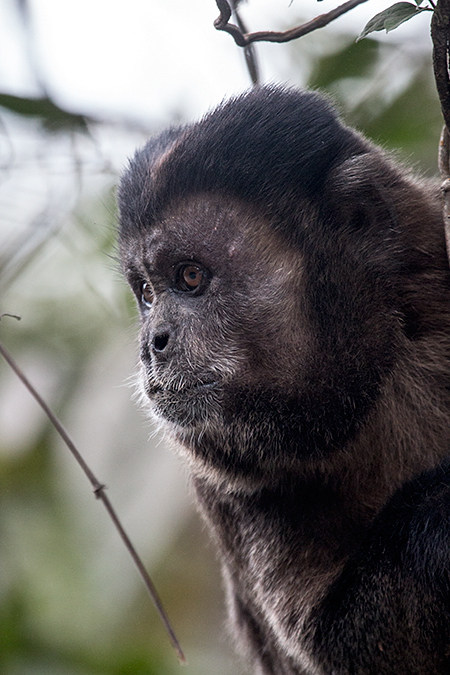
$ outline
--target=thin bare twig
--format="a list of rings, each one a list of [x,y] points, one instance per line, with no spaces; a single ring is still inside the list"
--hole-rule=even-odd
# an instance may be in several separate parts
[[[330,12],[319,15],[313,19],[301,25],[283,32],[269,31],[262,31],[251,33],[244,33],[238,26],[229,23],[232,12],[229,4],[227,0],[215,0],[221,14],[214,22],[215,29],[230,33],[238,46],[245,47],[254,42],[265,41],[279,43],[283,43],[296,39],[325,26],[362,3],[367,2],[367,0],[349,0]]]
[[[121,523],[110,501],[105,492],[106,486],[99,482],[85,461],[62,424],[25,375],[4,345],[0,341],[0,353],[43,410],[54,427],[65,443],[91,483],[96,497],[102,501],[127,549],[136,565],[168,634],[180,664],[186,664],[186,658],[175,634],[157,591],[144,565]],[[4,316],[13,316],[18,319],[21,317],[9,314],[1,314],[0,319]]]
[[[244,54],[247,67],[253,86],[259,85],[259,68],[257,59],[256,50],[253,44],[250,44],[244,47]],[[238,27],[242,34],[247,34],[247,29],[238,10],[238,0],[231,0],[232,6],[232,10],[235,16]]]

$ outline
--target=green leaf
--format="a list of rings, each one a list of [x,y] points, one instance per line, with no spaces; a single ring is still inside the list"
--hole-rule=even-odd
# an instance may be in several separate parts
[[[407,2],[399,2],[371,18],[357,39],[357,41],[361,40],[366,37],[369,33],[385,29],[387,33],[398,27],[400,25],[426,9],[420,8],[414,4]]]

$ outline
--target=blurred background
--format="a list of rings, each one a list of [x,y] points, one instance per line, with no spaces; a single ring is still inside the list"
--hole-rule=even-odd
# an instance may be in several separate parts
[[[190,663],[181,670],[133,564],[84,475],[17,377],[0,360],[0,675],[212,675],[242,674],[227,637],[219,571],[214,549],[192,505],[187,476],[181,461],[166,447],[132,397],[137,358],[137,317],[133,300],[120,275],[115,255],[115,185],[128,157],[153,133],[167,125],[192,120],[226,97],[250,86],[243,55],[229,36],[212,28],[218,12],[214,0],[0,0],[0,311],[20,315],[21,322],[5,317],[0,321],[0,338],[63,422],[97,477],[108,486],[108,495],[152,575]],[[388,35],[377,33],[358,43],[354,41],[370,17],[390,3],[372,0],[327,27],[293,43],[256,45],[263,81],[322,88],[333,96],[346,120],[426,175],[434,175],[441,120],[430,63],[429,14],[425,12]],[[329,0],[249,0],[241,9],[250,30],[284,30],[338,5]]]

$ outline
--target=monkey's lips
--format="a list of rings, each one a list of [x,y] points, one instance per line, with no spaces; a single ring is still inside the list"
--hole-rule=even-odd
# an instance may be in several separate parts
[[[152,412],[159,418],[183,428],[201,426],[211,420],[220,405],[220,394],[221,388],[220,384],[216,379],[208,378],[204,378],[186,383],[179,387],[167,386],[159,382],[151,381],[145,383],[145,391],[151,403]]]
[[[185,395],[189,395],[191,392],[201,394],[216,389],[219,385],[217,380],[202,381],[204,380],[192,383],[189,383],[179,387],[175,387],[165,386],[161,383],[147,382],[145,384],[145,391],[148,397],[151,399],[160,394],[167,394],[181,397]]]

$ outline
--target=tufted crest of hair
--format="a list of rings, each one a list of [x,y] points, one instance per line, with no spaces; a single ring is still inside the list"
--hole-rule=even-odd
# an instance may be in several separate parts
[[[352,155],[367,152],[368,146],[354,131],[343,125],[335,111],[323,96],[310,91],[299,91],[275,87],[261,87],[228,101],[198,122],[186,127],[173,128],[151,141],[141,150],[137,152],[122,180],[119,196],[123,233],[138,226],[145,229],[158,219],[166,206],[188,195],[205,192],[223,192],[251,203],[262,204],[267,215],[273,215],[276,220],[291,207],[293,195],[312,197],[319,195],[329,172],[337,161],[341,162]]]

